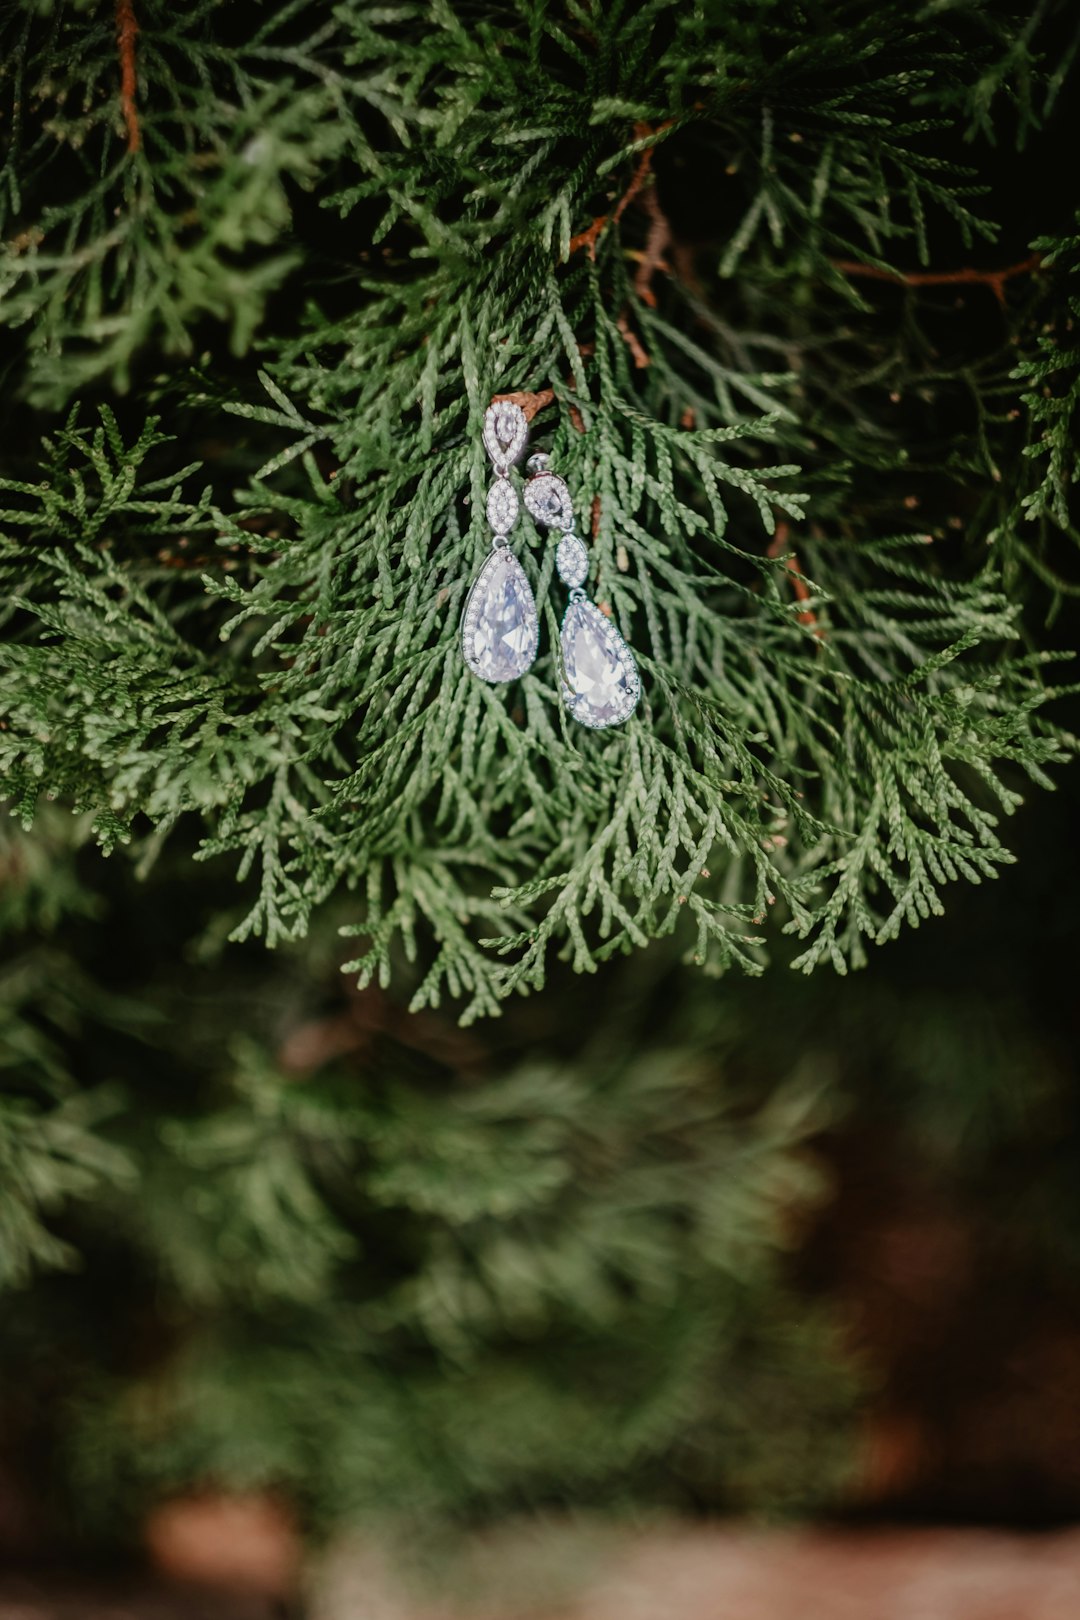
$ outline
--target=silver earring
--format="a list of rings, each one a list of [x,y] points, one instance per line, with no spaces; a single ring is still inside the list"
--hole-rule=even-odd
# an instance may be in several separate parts
[[[572,501],[563,478],[549,471],[549,456],[536,453],[526,463],[531,476],[525,484],[524,497],[527,509],[537,523],[560,533],[555,556],[556,569],[562,582],[570,588],[569,600],[560,631],[561,697],[570,716],[590,728],[603,729],[624,723],[635,710],[642,690],[634,656],[616,627],[588,597],[582,587],[588,575],[588,552],[575,533]]]
[[[489,684],[500,684],[519,678],[531,667],[536,655],[538,639],[538,617],[534,595],[524,570],[510,549],[508,537],[520,512],[517,493],[509,477],[511,466],[519,459],[526,445],[528,422],[520,406],[509,402],[496,402],[484,413],[483,442],[495,470],[495,480],[488,492],[486,510],[492,533],[491,551],[469,591],[462,622],[462,651],[470,671]]]

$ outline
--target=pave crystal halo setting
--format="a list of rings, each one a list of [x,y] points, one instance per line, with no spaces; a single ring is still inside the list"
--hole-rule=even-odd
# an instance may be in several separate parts
[[[530,668],[536,656],[539,624],[534,595],[524,570],[509,547],[509,534],[519,515],[518,495],[509,477],[510,468],[524,450],[528,432],[526,416],[518,405],[503,401],[490,406],[484,416],[483,441],[496,475],[487,497],[486,513],[493,532],[492,550],[469,591],[462,622],[462,649],[466,664],[473,673],[489,684],[499,684],[518,679]]]
[[[588,552],[574,531],[573,505],[565,481],[548,470],[548,457],[536,454],[527,462],[531,476],[526,483],[524,497],[526,508],[538,523],[562,532],[556,549],[555,566],[561,580],[570,588],[569,603],[563,619],[560,636],[561,668],[560,693],[568,713],[583,725],[598,730],[622,724],[632,715],[641,695],[640,678],[632,652],[616,627],[581,589],[588,574]]]
[[[505,543],[495,547],[472,586],[466,606],[463,628],[463,649],[466,662],[473,673],[490,684],[500,684],[517,679],[527,671],[535,659],[538,639],[538,619],[532,590],[520,564]]]
[[[543,526],[568,531],[573,530],[574,518],[571,499],[565,482],[558,476],[546,471],[542,471],[529,478],[525,487],[524,498],[526,507],[532,517]],[[546,458],[541,455],[530,457],[529,467],[545,462]]]
[[[633,655],[618,630],[580,589],[573,589],[563,621],[560,638],[563,673],[560,688],[565,707],[574,719],[591,728],[603,729],[624,723],[634,711],[640,698],[640,680]]]

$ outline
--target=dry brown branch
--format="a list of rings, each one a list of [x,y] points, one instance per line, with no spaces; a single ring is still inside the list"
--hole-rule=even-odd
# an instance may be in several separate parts
[[[652,287],[652,281],[657,269],[670,270],[664,256],[673,238],[670,224],[660,205],[654,185],[640,197],[640,205],[649,216],[649,226],[644,250],[641,256],[634,279],[634,288],[638,297],[651,308],[656,308],[657,299]]]
[[[905,272],[894,272],[872,265],[863,264],[856,261],[838,260],[831,261],[833,268],[850,277],[880,280],[913,287],[957,285],[985,285],[991,288],[998,302],[1003,306],[1005,302],[1004,284],[1017,277],[1033,272],[1042,263],[1041,254],[1033,253],[1023,260],[998,270],[982,270],[970,267],[944,272],[925,271]]]
[[[493,396],[491,403],[512,403],[520,407],[529,423],[539,411],[554,402],[555,394],[551,388],[537,392],[521,391]]]
[[[651,357],[645,349],[641,341],[631,327],[627,313],[623,311],[617,318],[616,324],[633,357],[635,366],[639,369],[646,369],[651,363]]]
[[[797,556],[792,551],[786,563],[786,572],[791,581],[796,600],[807,604],[811,599],[811,592],[804,576],[799,568]],[[767,549],[766,555],[771,558],[777,558],[790,549],[789,545],[790,529],[786,522],[778,522],[774,536]],[[807,607],[797,614],[798,622],[811,628],[818,639],[823,638],[824,633],[812,608]]]
[[[596,255],[596,243],[606,227],[620,219],[628,206],[641,191],[651,172],[654,147],[649,147],[642,151],[629,185],[610,212],[597,216],[585,231],[571,238],[568,249],[572,253],[584,247],[593,260]],[[635,139],[642,139],[658,133],[672,126],[673,120],[668,119],[655,126],[642,123],[634,125]]]
[[[519,405],[529,423],[538,412],[554,402],[556,396],[551,388],[537,392],[521,391],[493,396],[491,403],[509,402]],[[570,419],[576,431],[585,433],[584,422],[577,407],[571,403],[569,407]],[[584,346],[579,352],[587,352]]]
[[[117,42],[121,72],[120,102],[128,137],[128,151],[133,154],[139,151],[141,144],[141,133],[136,102],[137,79],[136,70],[136,42],[138,26],[131,0],[116,0],[116,22]]]

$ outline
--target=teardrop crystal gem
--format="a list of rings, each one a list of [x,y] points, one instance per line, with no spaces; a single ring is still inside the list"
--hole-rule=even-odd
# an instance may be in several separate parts
[[[526,672],[535,659],[538,639],[538,618],[532,589],[521,565],[504,545],[493,551],[473,584],[466,604],[462,633],[463,655],[470,669],[481,679],[493,685],[513,680]]]
[[[561,629],[562,675],[561,685],[563,700],[569,713],[582,724],[598,729],[622,724],[633,713],[640,696],[640,679],[632,653],[617,629],[593,603],[583,598],[569,603]]]
[[[565,482],[557,475],[545,472],[528,480],[525,486],[524,495],[526,507],[535,520],[546,527],[568,530],[573,526],[574,516],[571,498]]]
[[[490,405],[484,415],[483,440],[486,451],[497,469],[506,469],[519,458],[526,444],[528,433],[528,422],[521,407],[511,402],[501,401]]]

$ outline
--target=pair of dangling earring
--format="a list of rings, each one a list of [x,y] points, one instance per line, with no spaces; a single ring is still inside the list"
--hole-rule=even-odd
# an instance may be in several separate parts
[[[537,453],[528,459],[522,498],[534,521],[560,535],[555,554],[555,568],[570,594],[560,633],[560,694],[568,714],[593,730],[623,724],[636,708],[641,689],[635,660],[621,634],[581,588],[588,574],[588,553],[574,531],[573,503],[564,480],[549,470],[549,457]],[[522,408],[513,402],[500,401],[487,408],[482,438],[496,475],[485,502],[488,521],[493,532],[491,552],[473,584],[466,603],[462,627],[462,652],[470,671],[489,684],[500,684],[522,677],[531,666],[538,650],[539,622],[535,599],[524,569],[510,549],[509,535],[519,515],[519,497],[509,472],[524,452],[529,426]]]

